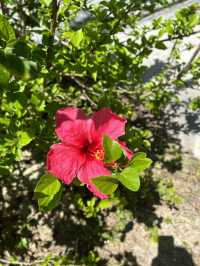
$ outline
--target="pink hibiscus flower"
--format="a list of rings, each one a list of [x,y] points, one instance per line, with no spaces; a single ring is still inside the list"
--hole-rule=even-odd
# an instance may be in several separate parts
[[[103,108],[89,117],[84,114],[82,110],[73,107],[63,108],[58,110],[56,114],[56,133],[61,142],[60,144],[55,144],[50,147],[47,158],[47,170],[65,183],[70,184],[76,176],[83,183],[87,185],[88,188],[93,194],[102,199],[108,198],[107,196],[99,191],[91,181],[92,178],[99,176],[107,176],[112,174],[108,168],[106,168],[106,164],[104,161],[103,135],[108,135],[111,139],[116,140],[125,133],[125,126],[126,120],[116,115],[108,108]],[[126,146],[124,142],[119,142],[128,158],[132,158],[132,153]]]

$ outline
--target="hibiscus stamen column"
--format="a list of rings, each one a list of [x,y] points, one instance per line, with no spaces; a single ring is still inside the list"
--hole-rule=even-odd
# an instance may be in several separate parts
[[[99,160],[103,161],[104,159],[104,154],[105,156],[104,151],[103,149],[99,149],[94,153],[94,157],[98,160]]]

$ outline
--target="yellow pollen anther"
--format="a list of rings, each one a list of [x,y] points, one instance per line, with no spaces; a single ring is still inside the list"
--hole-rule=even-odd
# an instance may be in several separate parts
[[[95,158],[98,160],[103,160],[104,158],[104,151],[102,150],[97,150],[95,153]]]

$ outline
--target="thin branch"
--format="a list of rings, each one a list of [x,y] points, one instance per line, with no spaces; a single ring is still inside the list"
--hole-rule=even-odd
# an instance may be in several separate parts
[[[53,0],[52,3],[52,7],[51,22],[51,33],[54,39],[54,37],[57,25],[57,15],[59,7],[59,2],[56,1],[58,0]]]
[[[56,1],[58,0],[54,0],[52,1],[51,18],[51,24],[50,28],[51,32],[51,41],[48,48],[47,53],[47,63],[48,67],[51,67],[52,63],[51,60],[52,62],[53,46],[55,38],[55,34],[58,22],[57,21],[57,15],[59,7],[60,2]]]
[[[82,92],[85,97],[91,104],[92,105],[95,107],[97,107],[97,105],[90,97],[87,93],[88,87],[77,78],[78,77],[72,76],[70,74],[70,78],[80,87]]]
[[[179,4],[183,2],[185,2],[185,0],[180,0],[176,1],[175,2],[173,1],[172,3],[168,3],[168,5],[167,6],[163,8],[163,6],[159,7],[160,8],[155,8],[153,12],[147,12],[143,14],[142,19],[151,18],[152,16],[155,17],[155,15],[161,11],[163,12],[165,10],[171,8],[171,9],[176,8],[177,4]]]
[[[175,50],[178,43],[178,40],[175,40],[175,41],[170,52],[170,54],[167,61],[169,64],[172,57],[174,50]]]
[[[0,0],[0,4],[2,12],[3,15],[7,15],[7,12],[6,7],[4,1],[5,0]]]
[[[181,35],[172,37],[168,37],[164,39],[161,39],[158,41],[163,42],[170,42],[174,40],[181,40],[185,38],[189,38],[189,37],[197,34],[200,33],[200,30],[196,31],[195,31],[189,34]],[[121,41],[120,44],[128,43],[127,42],[127,40],[123,40],[125,41]]]
[[[196,30],[198,31],[195,31],[191,33],[183,35],[176,36],[172,37],[164,38],[166,39],[162,39],[159,41],[166,42],[174,40],[177,40],[189,37],[196,34],[200,33],[200,30]]]
[[[9,261],[4,259],[0,259],[0,262],[8,265],[28,265],[26,266],[33,265],[38,265],[40,263],[44,262],[44,258],[43,260],[39,260],[32,262],[27,262],[13,261]]]
[[[188,62],[180,72],[177,76],[177,79],[180,79],[186,72],[187,74],[187,72],[191,67],[193,62],[198,55],[200,51],[200,43],[197,48],[194,52],[192,56]]]

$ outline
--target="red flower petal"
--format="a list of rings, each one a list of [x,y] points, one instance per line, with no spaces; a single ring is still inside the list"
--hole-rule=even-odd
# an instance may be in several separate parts
[[[108,197],[108,196],[100,192],[91,181],[92,178],[99,176],[106,176],[111,175],[111,172],[106,168],[105,167],[103,162],[98,160],[90,160],[88,159],[81,167],[79,170],[77,175],[81,182],[85,184],[87,184],[88,189],[96,196],[102,199],[104,199]]]
[[[52,145],[48,153],[47,158],[47,168],[48,172],[49,172],[57,177],[61,180],[68,184],[70,184],[72,181],[77,175],[78,170],[81,164],[84,163],[84,156],[79,150],[72,147],[68,147],[62,144],[55,144],[53,145]]]
[[[67,107],[69,108],[63,108],[59,109],[56,113],[56,126],[58,127],[60,126],[62,122],[64,122],[68,120],[73,120],[71,121],[78,119],[87,119],[87,118],[83,111],[77,108],[71,107]]]
[[[80,149],[85,146],[91,142],[91,128],[92,120],[90,119],[86,120],[80,120],[68,121],[62,122],[59,127],[56,128],[56,133],[60,140],[65,144],[70,146],[74,146]]]
[[[130,161],[133,156],[133,152],[127,147],[125,142],[121,141],[118,141],[118,142],[122,148],[124,150],[125,154]]]
[[[71,183],[74,177],[78,176],[81,182],[87,185],[88,189],[93,192],[94,195],[102,199],[108,198],[108,196],[100,192],[97,188],[91,181],[92,178],[99,176],[111,175],[111,172],[105,167],[103,160],[102,135],[106,134],[113,139],[116,139],[125,133],[125,126],[126,120],[116,115],[108,108],[104,108],[97,112],[89,118],[80,110],[77,108],[69,107],[71,108],[64,108],[57,111],[56,118],[56,133],[63,144],[55,144],[50,149],[47,160],[47,170],[54,175],[68,184]],[[132,156],[132,152],[126,147],[124,143],[120,142],[129,160]]]
[[[119,137],[120,136],[125,134],[125,127],[126,119],[120,117],[115,114],[108,108],[102,108],[101,110],[95,113],[91,117],[94,122],[96,130],[100,133],[102,134],[100,135],[106,134],[113,139],[115,139]]]

